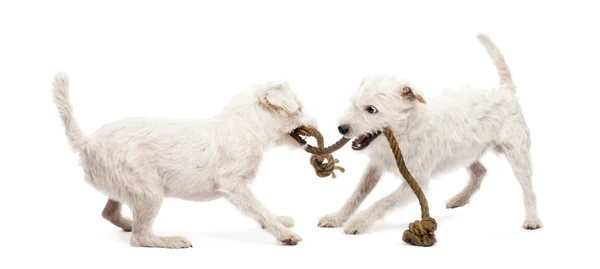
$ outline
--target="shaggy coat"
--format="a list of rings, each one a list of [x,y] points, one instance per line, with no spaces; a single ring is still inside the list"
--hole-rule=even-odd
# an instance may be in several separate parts
[[[393,155],[385,138],[379,135],[386,126],[392,129],[403,153],[407,167],[418,181],[424,191],[428,190],[430,179],[444,172],[459,168],[466,168],[471,176],[467,186],[447,203],[448,208],[460,207],[468,203],[471,196],[478,190],[487,170],[479,161],[484,153],[490,149],[504,154],[522,188],[525,207],[525,220],[522,226],[528,230],[543,227],[536,210],[536,200],[531,183],[532,171],[530,152],[530,134],[515,93],[516,88],[504,58],[496,46],[487,36],[480,34],[478,38],[495,64],[499,75],[499,86],[492,90],[469,88],[445,91],[441,96],[426,101],[420,94],[417,87],[409,82],[392,77],[372,77],[364,79],[350,106],[344,114],[338,129],[346,137],[355,139],[352,145],[353,149],[364,152],[370,157],[370,162],[357,188],[337,212],[323,217],[318,224],[322,227],[339,227],[345,224],[344,232],[348,234],[364,233],[377,220],[394,208],[416,200],[409,186],[404,183],[396,190],[367,209],[352,216],[362,202],[377,184],[383,172],[391,172],[400,177]]]
[[[132,231],[131,245],[149,247],[180,248],[192,247],[191,242],[182,237],[168,237],[153,235],[152,226],[164,198],[171,197],[195,201],[209,201],[223,197],[274,235],[281,243],[294,245],[301,241],[300,237],[288,229],[295,224],[291,218],[272,215],[254,196],[249,186],[255,178],[264,151],[273,146],[286,145],[300,149],[306,142],[295,132],[295,128],[304,125],[315,125],[314,120],[302,111],[302,104],[286,83],[269,83],[257,86],[234,97],[230,104],[211,119],[186,119],[126,118],[106,124],[90,135],[84,134],[73,117],[73,111],[69,99],[68,76],[60,72],[55,78],[53,91],[55,104],[64,123],[65,131],[72,147],[79,154],[87,182],[107,195],[109,199],[102,214],[110,222],[126,231]],[[121,204],[129,205],[133,212],[133,221],[126,219],[121,215]]]

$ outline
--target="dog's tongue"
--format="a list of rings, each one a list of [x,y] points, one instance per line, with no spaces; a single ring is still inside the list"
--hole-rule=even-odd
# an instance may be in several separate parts
[[[366,136],[364,135],[360,135],[358,138],[353,141],[353,145],[356,146],[360,145],[365,140]]]

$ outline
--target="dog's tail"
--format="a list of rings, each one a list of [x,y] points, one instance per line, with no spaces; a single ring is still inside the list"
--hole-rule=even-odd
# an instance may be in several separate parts
[[[498,48],[490,38],[486,34],[478,33],[477,37],[481,44],[484,46],[495,65],[497,69],[499,77],[499,83],[501,88],[507,88],[513,91],[516,91],[516,87],[512,79],[511,73],[502,54]]]
[[[73,116],[73,109],[69,99],[69,80],[67,74],[62,72],[55,75],[53,86],[53,100],[63,121],[65,129],[65,132],[70,142],[72,148],[77,151],[81,151],[87,143],[87,136],[82,131]]]

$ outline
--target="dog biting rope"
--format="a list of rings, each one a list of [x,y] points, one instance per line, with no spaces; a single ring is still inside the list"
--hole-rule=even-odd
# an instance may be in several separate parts
[[[403,241],[409,244],[417,246],[432,246],[436,241],[434,232],[437,228],[437,223],[434,218],[430,217],[428,203],[426,197],[415,178],[411,174],[406,166],[400,149],[393,133],[389,128],[385,128],[384,132],[394,156],[400,173],[411,188],[417,197],[421,208],[421,219],[409,224],[409,229],[404,232],[402,237]],[[325,148],[323,137],[319,131],[311,127],[303,126],[297,129],[297,132],[302,135],[315,137],[318,143],[317,147],[307,145],[305,151],[312,154],[310,161],[316,172],[319,177],[326,177],[330,175],[335,178],[334,170],[346,171],[341,167],[336,165],[339,161],[332,156],[331,154],[344,146],[350,139],[346,138],[342,138],[331,146]],[[327,163],[322,162],[327,158]]]

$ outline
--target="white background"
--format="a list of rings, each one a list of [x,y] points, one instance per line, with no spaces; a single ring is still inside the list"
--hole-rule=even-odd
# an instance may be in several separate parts
[[[503,1],[417,1],[363,2],[337,1],[1,1],[0,8],[0,101],[2,173],[0,177],[0,268],[190,268],[238,268],[244,266],[262,268],[398,268],[431,267],[508,268],[561,266],[597,268],[598,215],[598,83],[600,52],[598,8],[590,1]],[[274,238],[224,200],[207,203],[166,200],[153,227],[158,235],[182,235],[193,241],[194,248],[181,250],[130,248],[128,235],[100,217],[106,198],[84,182],[76,153],[70,152],[61,122],[51,99],[51,84],[55,71],[67,71],[71,78],[71,96],[77,119],[86,134],[103,124],[124,116],[210,117],[235,94],[256,83],[287,78],[305,104],[305,111],[316,116],[328,144],[338,139],[336,124],[363,74],[388,73],[410,78],[431,96],[443,88],[466,84],[495,87],[497,78],[493,64],[474,36],[480,31],[489,34],[505,55],[518,87],[517,92],[532,133],[535,191],[544,228],[532,232],[520,228],[525,215],[520,188],[503,158],[490,153],[482,160],[489,173],[468,207],[446,210],[444,202],[462,188],[468,179],[464,170],[451,171],[433,183],[428,197],[432,215],[438,220],[437,244],[429,249],[405,245],[400,238],[409,223],[420,217],[417,203],[388,215],[364,235],[348,236],[340,229],[317,229],[318,218],[339,208],[353,190],[366,164],[366,157],[346,147],[336,154],[347,171],[336,179],[317,177],[308,163],[309,154],[280,148],[267,152],[253,187],[258,198],[275,214],[293,216],[302,242],[294,247],[280,246]],[[387,175],[362,206],[367,206],[396,188],[401,181]]]

